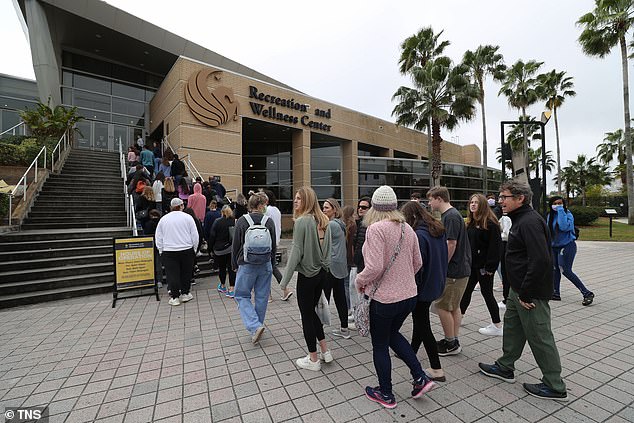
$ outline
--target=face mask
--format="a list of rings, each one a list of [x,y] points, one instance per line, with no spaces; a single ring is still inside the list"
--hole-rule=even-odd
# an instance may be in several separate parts
[[[564,207],[560,205],[551,205],[551,207],[553,211],[557,211],[559,207]]]
[[[487,202],[489,206],[494,206],[495,204],[495,199],[488,199]]]

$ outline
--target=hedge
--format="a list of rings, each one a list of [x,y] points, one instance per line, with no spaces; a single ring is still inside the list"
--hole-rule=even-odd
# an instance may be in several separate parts
[[[9,201],[9,195],[5,193],[0,193],[0,218],[3,218],[8,215]]]
[[[590,207],[576,206],[572,206],[568,208],[574,217],[575,225],[580,226],[589,226],[597,220],[603,213],[603,209],[600,207]]]
[[[47,156],[49,156],[57,141],[51,138],[48,138],[41,140],[34,138],[22,138],[19,144],[9,143],[4,143],[5,139],[0,140],[0,166],[29,166],[44,145],[47,147]],[[39,164],[43,165],[44,157],[40,156]]]

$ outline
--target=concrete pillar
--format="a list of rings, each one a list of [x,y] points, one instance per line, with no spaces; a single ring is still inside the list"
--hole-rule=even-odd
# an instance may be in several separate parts
[[[343,158],[342,163],[342,185],[343,205],[350,205],[354,206],[358,200],[358,186],[359,182],[358,163],[358,141],[344,141],[342,144],[342,154]]]
[[[38,90],[40,101],[46,104],[49,98],[51,99],[51,107],[62,104],[61,98],[60,81],[61,74],[48,23],[44,9],[37,0],[25,0],[25,7],[28,26],[28,33],[34,71],[36,77]]]
[[[311,176],[310,172],[311,166],[311,150],[310,152],[311,141],[310,130],[299,130],[292,133],[292,152],[293,174],[293,195],[296,190],[305,185],[310,186],[311,184]]]

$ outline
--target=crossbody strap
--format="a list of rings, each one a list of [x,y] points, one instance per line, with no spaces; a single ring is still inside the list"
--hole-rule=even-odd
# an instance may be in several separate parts
[[[378,289],[383,279],[392,266],[400,251],[404,237],[405,228],[404,223],[401,223],[401,236],[393,254],[392,255],[388,264],[386,268],[378,281],[375,285],[370,297],[374,296],[375,293]]]

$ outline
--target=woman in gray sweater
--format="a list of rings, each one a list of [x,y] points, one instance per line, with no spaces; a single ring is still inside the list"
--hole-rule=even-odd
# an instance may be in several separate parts
[[[327,363],[333,362],[333,357],[327,346],[322,323],[315,310],[326,283],[329,268],[331,253],[331,233],[328,219],[321,210],[314,190],[309,187],[302,187],[297,192],[294,199],[294,215],[293,242],[284,276],[280,285],[282,289],[286,288],[295,271],[298,271],[297,286],[297,299],[301,317],[304,337],[310,354],[295,361],[298,367],[318,372],[321,368],[321,360]],[[319,357],[317,353],[317,341],[322,351]]]

